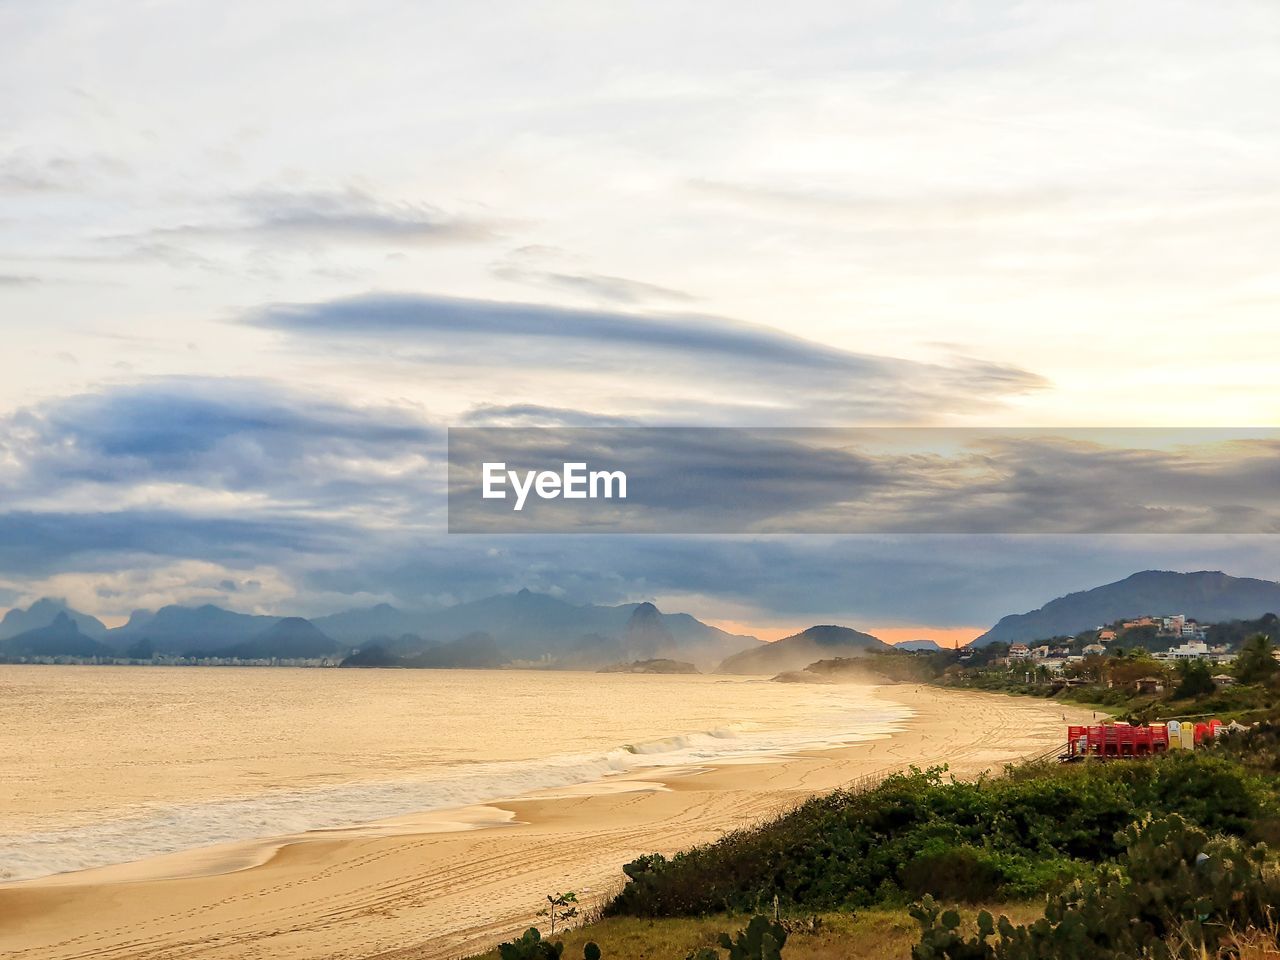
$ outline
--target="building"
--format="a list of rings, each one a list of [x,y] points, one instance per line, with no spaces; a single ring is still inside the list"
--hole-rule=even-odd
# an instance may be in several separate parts
[[[1083,646],[1082,653],[1085,656],[1097,654],[1098,655],[1105,655],[1106,649],[1101,643],[1094,643]]]
[[[1116,640],[1117,634],[1115,630],[1109,629],[1100,630],[1098,637],[1099,642],[1106,643]]]
[[[1121,624],[1123,629],[1128,630],[1148,626],[1156,626],[1156,621],[1150,616],[1144,616],[1133,620],[1125,621]]]
[[[1050,654],[1050,647],[1047,645],[1042,645],[1035,648],[1030,651],[1030,657],[1034,659],[1045,660]]]
[[[1150,695],[1162,693],[1164,688],[1161,678],[1147,676],[1134,681],[1136,692],[1140,695]]]
[[[1230,675],[1224,674],[1216,675],[1212,678],[1215,685],[1220,688],[1232,686],[1237,682],[1235,678]]]
[[[1200,641],[1189,641],[1164,652],[1153,654],[1156,659],[1177,660],[1208,658],[1211,653],[1206,643]]]
[[[1025,659],[1030,656],[1030,651],[1027,645],[1021,642],[1010,645],[1008,656],[1010,660],[1021,659]]]
[[[1202,659],[1221,664],[1230,663],[1235,660],[1235,655],[1227,652],[1225,648],[1221,647],[1210,649],[1203,640],[1192,640],[1166,651],[1153,654],[1155,659],[1169,661],[1176,661],[1192,659]]]

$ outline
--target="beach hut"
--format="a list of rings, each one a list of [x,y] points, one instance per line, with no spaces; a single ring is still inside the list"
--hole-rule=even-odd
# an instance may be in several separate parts
[[[1162,753],[1167,751],[1170,747],[1170,740],[1167,725],[1163,724],[1160,724],[1150,727],[1153,753]]]
[[[1196,742],[1196,725],[1189,723],[1183,723],[1180,728],[1180,735],[1182,748],[1190,750],[1195,748]]]

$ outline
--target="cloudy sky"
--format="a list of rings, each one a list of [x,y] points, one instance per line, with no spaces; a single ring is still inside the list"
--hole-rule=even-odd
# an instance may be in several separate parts
[[[625,424],[700,425],[1271,426],[1280,414],[1275,316],[1280,297],[1280,9],[1273,3],[817,3],[706,3],[66,2],[0,4],[0,608],[51,593],[110,620],[170,601],[209,600],[245,609],[316,613],[379,600],[425,606],[528,585],[584,602],[647,599],[770,632],[825,619],[900,629],[961,630],[1149,565],[1276,577],[1280,553],[1266,537],[913,538],[739,537],[448,537],[443,526],[443,434],[448,425]]]

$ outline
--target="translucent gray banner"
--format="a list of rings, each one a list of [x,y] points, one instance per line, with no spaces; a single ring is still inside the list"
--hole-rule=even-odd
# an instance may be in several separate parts
[[[793,429],[596,427],[592,428],[454,428],[449,430],[449,530],[453,533],[705,533],[709,534],[836,533],[1280,533],[1280,429],[1136,428],[1049,429],[918,428]]]

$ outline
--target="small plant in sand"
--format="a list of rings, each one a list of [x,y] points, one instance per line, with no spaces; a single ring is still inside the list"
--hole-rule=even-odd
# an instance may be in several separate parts
[[[577,899],[576,894],[572,891],[545,895],[548,906],[538,912],[537,916],[550,918],[550,935],[555,936],[558,926],[562,926],[571,919],[578,916]]]

